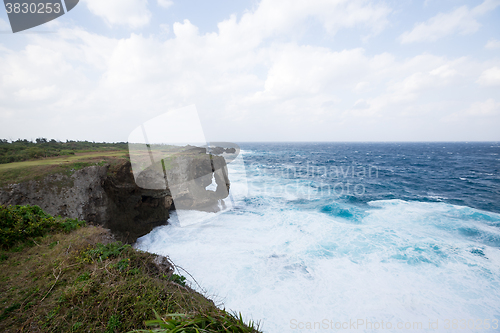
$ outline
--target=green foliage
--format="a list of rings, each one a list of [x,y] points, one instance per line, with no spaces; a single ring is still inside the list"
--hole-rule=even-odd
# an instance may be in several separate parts
[[[145,328],[144,323],[155,313],[161,313],[164,319],[158,316],[156,321],[148,322],[149,327],[155,326],[162,332],[172,332],[167,327],[175,327],[175,332],[258,332],[251,323],[247,325],[239,318],[215,307],[214,303],[187,286],[181,287],[185,280],[181,275],[171,274],[174,266],[166,264],[159,265],[156,255],[136,250],[119,242],[103,244],[109,240],[109,233],[102,228],[93,226],[78,228],[69,233],[63,233],[64,225],[60,223],[55,232],[36,239],[36,246],[17,246],[19,253],[0,249],[0,332],[34,331],[43,332],[126,332],[131,330]],[[50,220],[50,216],[33,207],[28,207],[19,214],[20,207],[8,207],[30,222],[38,216]],[[74,226],[77,222],[71,220],[67,225]]]
[[[207,333],[218,332],[251,333],[258,332],[258,324],[254,324],[251,320],[247,325],[244,321],[241,314],[237,315],[230,314],[223,310],[206,313],[202,313],[190,315],[178,313],[168,314],[162,318],[156,311],[154,311],[156,319],[147,321],[145,325],[156,327],[154,330],[137,330],[131,332],[143,332],[166,333],[173,332],[196,333],[206,332]]]
[[[78,331],[79,328],[83,326],[83,323],[81,322],[76,322],[72,327],[71,331],[73,332]]]
[[[0,244],[1,248],[6,249],[12,248],[15,244],[21,244],[12,250],[17,252],[22,250],[25,244],[33,243],[34,238],[43,236],[50,232],[54,232],[63,231],[68,232],[86,224],[85,221],[79,221],[76,219],[68,219],[64,220],[55,218],[47,214],[39,206],[0,206]]]
[[[39,138],[34,142],[20,139],[10,142],[4,139],[0,139],[0,164],[43,158],[68,155],[73,155],[77,152],[101,151],[118,150],[123,150],[127,149],[127,143],[123,142],[115,143],[100,143],[85,141],[70,141],[62,142],[54,140],[48,140],[44,138]]]
[[[92,263],[96,261],[100,261],[101,262],[106,259],[120,256],[121,252],[131,248],[131,246],[127,244],[123,244],[119,241],[114,243],[104,244],[98,244],[94,247],[89,246],[87,250],[82,251],[78,257],[80,261],[87,263]]]
[[[124,271],[125,270],[129,267],[129,263],[130,259],[122,259],[116,264],[116,268],[120,271]]]
[[[69,232],[78,228],[86,225],[86,222],[81,220],[75,219],[77,218],[71,219],[72,218],[68,218],[64,220],[60,221],[63,231],[68,232]]]
[[[112,333],[116,332],[116,330],[120,328],[121,324],[119,315],[111,315],[108,321],[107,327],[105,333]]]
[[[21,305],[18,303],[16,303],[6,308],[0,316],[0,321],[6,318],[8,318],[7,317],[9,313],[14,311],[20,308]]]
[[[175,274],[173,274],[167,279],[185,287],[186,285],[186,278],[184,276]]]
[[[80,282],[81,281],[85,281],[90,279],[90,273],[88,272],[86,272],[81,275],[77,277],[79,278],[75,279]]]

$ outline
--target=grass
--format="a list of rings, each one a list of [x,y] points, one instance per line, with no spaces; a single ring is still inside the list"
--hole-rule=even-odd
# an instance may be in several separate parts
[[[33,238],[33,242],[14,244],[0,251],[0,332],[34,331],[51,332],[123,332],[147,329],[145,323],[156,332],[182,331],[187,332],[258,332],[251,322],[248,326],[241,318],[216,307],[214,303],[189,287],[184,277],[175,273],[175,266],[167,259],[160,265],[156,255],[136,250],[129,246],[114,241],[108,231],[100,227],[84,226],[67,233],[62,229]]]
[[[58,156],[73,155],[76,153],[119,150],[123,150],[127,149],[128,144],[124,142],[111,143],[82,141],[68,141],[64,142],[53,140],[49,140],[45,138],[38,138],[34,141],[22,140],[11,141],[4,139],[0,139],[0,164],[7,163],[40,159],[45,158]]]
[[[119,151],[113,150],[115,151],[104,151],[92,152],[76,153],[75,155],[63,156],[41,159],[18,162],[7,163],[5,164],[0,164],[0,171],[30,167],[38,166],[57,165],[62,164],[73,163],[80,160],[93,159],[100,157],[124,157],[128,154],[127,150]]]
[[[132,332],[154,332],[158,333],[179,332],[191,333],[212,332],[256,332],[258,328],[252,322],[248,324],[245,323],[241,315],[231,314],[224,312],[217,312],[194,315],[189,315],[178,313],[161,316],[155,312],[156,320],[151,320],[146,322],[146,325],[155,327],[154,331],[152,330],[136,330]]]
[[[127,151],[112,151],[108,152],[80,153],[70,156],[59,157],[20,162],[9,163],[5,164],[0,164],[0,188],[10,184],[15,184],[32,180],[42,180],[45,176],[58,173],[68,175],[70,175],[76,171],[88,166],[95,165],[101,165],[110,164],[111,166],[120,164],[128,158]]]

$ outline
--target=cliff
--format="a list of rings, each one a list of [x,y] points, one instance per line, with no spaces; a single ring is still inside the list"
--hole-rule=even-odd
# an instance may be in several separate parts
[[[120,240],[133,244],[137,238],[150,232],[154,227],[168,223],[169,211],[175,209],[170,188],[145,186],[135,180],[130,161],[123,159],[113,165],[108,164],[88,166],[70,173],[59,173],[47,175],[40,180],[32,180],[15,184],[8,184],[0,189],[0,205],[37,205],[51,215],[76,218],[107,228]],[[214,206],[214,202],[227,197],[230,184],[228,179],[226,161],[220,156],[195,154],[191,156],[183,156],[179,163],[174,163],[169,174],[175,178],[172,182],[176,192],[182,191],[182,198],[178,196],[179,207],[184,209],[195,208],[195,201],[205,208]],[[206,189],[208,179],[216,179],[217,191],[211,191]],[[142,177],[157,179],[154,170],[151,168],[141,173]]]

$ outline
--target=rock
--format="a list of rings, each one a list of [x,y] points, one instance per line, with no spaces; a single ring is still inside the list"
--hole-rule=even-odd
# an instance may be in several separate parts
[[[197,149],[195,158],[184,156],[173,164],[169,172],[171,178],[168,182],[172,184],[167,187],[161,181],[163,174],[155,173],[153,169],[140,175],[154,186],[150,188],[139,186],[134,178],[130,162],[125,160],[111,171],[109,165],[99,166],[90,166],[76,171],[71,175],[58,174],[46,176],[43,180],[10,185],[0,189],[0,205],[37,205],[51,215],[81,219],[95,225],[100,225],[111,230],[118,240],[129,243],[135,242],[137,238],[149,233],[156,226],[168,224],[169,212],[174,206],[171,186],[176,195],[175,206],[179,208],[209,210],[220,200],[228,196],[230,186],[224,157],[203,154]],[[217,184],[216,192],[204,189],[212,182],[212,176]]]
[[[216,155],[220,155],[224,153],[225,151],[225,149],[221,147],[212,147],[210,150],[211,153]]]

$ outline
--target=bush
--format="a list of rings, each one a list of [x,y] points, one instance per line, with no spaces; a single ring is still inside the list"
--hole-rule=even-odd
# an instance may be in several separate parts
[[[86,224],[85,221],[80,221],[76,219],[57,219],[44,212],[39,206],[18,206],[0,206],[0,246],[4,249],[8,249],[19,243],[25,243],[37,237],[41,237],[50,232],[59,232],[61,231],[68,232]]]
[[[176,274],[172,274],[168,279],[180,285],[185,287],[186,285],[186,278],[184,276]]]

